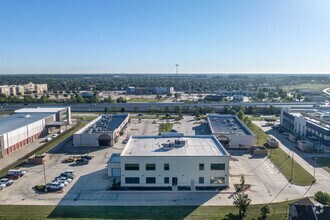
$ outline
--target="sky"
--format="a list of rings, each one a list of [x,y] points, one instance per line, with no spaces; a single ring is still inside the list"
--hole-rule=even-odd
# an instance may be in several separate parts
[[[175,73],[175,64],[179,64],[179,73],[330,73],[330,0],[324,0],[88,0],[0,0],[0,74],[77,73]]]

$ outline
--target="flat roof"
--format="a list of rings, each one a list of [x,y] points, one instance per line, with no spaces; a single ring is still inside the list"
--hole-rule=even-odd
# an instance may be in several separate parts
[[[213,114],[209,114],[207,118],[210,127],[211,133],[220,133],[234,135],[254,135],[235,115],[225,115]]]
[[[57,113],[59,111],[67,109],[63,107],[45,108],[41,108],[37,107],[39,108],[24,108],[16,110],[15,109],[15,113]]]
[[[110,158],[109,157],[108,163],[120,163],[120,153],[113,153]]]
[[[128,114],[103,114],[98,121],[97,121],[86,129],[83,133],[88,133],[107,132],[111,132],[117,129],[124,121],[128,116]]]
[[[0,118],[0,134],[4,134],[14,130],[21,127],[28,125],[37,121],[38,121],[55,114],[47,113],[37,113],[35,114],[15,114],[2,118]]]
[[[173,134],[169,136],[164,135],[158,136],[133,136],[129,139],[127,144],[122,153],[121,156],[229,156],[228,152],[224,148],[218,140],[212,135],[187,136],[179,135],[175,137]],[[179,141],[186,143],[176,145],[174,141]]]

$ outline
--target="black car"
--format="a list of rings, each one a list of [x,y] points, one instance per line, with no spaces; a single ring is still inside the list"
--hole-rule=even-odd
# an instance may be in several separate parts
[[[82,155],[81,158],[82,159],[92,160],[94,156],[86,155]]]
[[[76,162],[75,160],[76,164],[88,164],[89,162],[89,160],[84,158],[79,158],[81,159],[77,159]]]

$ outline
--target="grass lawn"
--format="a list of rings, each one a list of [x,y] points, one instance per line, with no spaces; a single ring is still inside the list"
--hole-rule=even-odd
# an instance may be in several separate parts
[[[163,132],[169,132],[171,131],[173,127],[173,123],[162,123],[160,124],[159,125],[159,134],[161,134]]]
[[[316,162],[321,166],[322,166],[323,169],[330,173],[330,157],[321,157],[323,158],[318,158]]]
[[[309,84],[300,84],[296,85],[284,86],[281,88],[287,91],[289,91],[295,89],[310,89],[314,90],[321,91],[326,88],[329,88],[330,86],[329,84],[313,84],[307,83]]]
[[[127,207],[84,206],[33,206],[35,205],[28,206],[6,205],[4,206],[0,206],[0,219],[33,219],[37,220],[42,219],[109,219],[186,219],[222,219],[227,216],[233,217],[230,219],[237,219],[238,210],[233,206],[156,206],[152,207],[148,206],[135,207],[137,206]],[[288,208],[288,204],[293,201],[288,201],[286,202],[270,204],[271,211],[268,219],[272,220],[287,219]],[[260,209],[262,205],[254,205],[249,207],[248,212],[247,219],[257,219],[260,215]]]
[[[131,102],[163,102],[168,99],[166,98],[158,98],[160,99],[152,98],[133,98],[126,101]]]
[[[269,150],[270,159],[275,166],[279,169],[286,178],[287,180],[291,180],[291,175],[292,159],[289,155],[280,148],[271,148],[267,149]],[[312,175],[309,173],[300,165],[295,161],[293,161],[293,176],[291,182],[293,184],[302,186],[306,186],[311,185],[314,179]],[[264,145],[267,141],[268,135],[260,128],[256,125],[252,123],[248,126],[252,132],[256,135],[257,141],[257,145],[259,146]]]

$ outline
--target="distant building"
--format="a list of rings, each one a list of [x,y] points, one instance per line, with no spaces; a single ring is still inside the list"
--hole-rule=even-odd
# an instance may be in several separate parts
[[[78,95],[79,95],[84,98],[93,98],[94,96],[94,92],[92,91],[79,91]]]
[[[237,116],[233,115],[229,115],[209,114],[207,118],[208,125],[212,135],[215,135],[224,147],[229,148],[233,148],[246,149],[252,147],[250,146],[255,146],[256,138],[252,131],[244,125],[244,123],[239,120]]]
[[[169,93],[173,93],[174,91],[174,87],[127,87],[126,92],[127,94],[144,95],[153,94],[164,95]]]
[[[160,136],[136,136],[130,137],[126,146],[121,154],[113,154],[108,161],[108,175],[114,177],[120,178],[122,187],[131,187],[135,189],[142,187],[150,187],[165,188],[170,190],[174,188],[187,190],[210,189],[226,187],[229,185],[229,166],[230,156],[217,139],[213,135],[185,136],[181,133],[169,134],[167,133]]]
[[[73,136],[73,146],[90,147],[96,147],[113,146],[117,141],[120,135],[120,133],[128,124],[130,120],[129,113],[123,114],[105,114],[98,117],[83,128],[76,132]]]
[[[282,126],[297,136],[298,136],[298,139],[308,139],[316,143],[315,147],[324,148],[319,145],[330,146],[330,114],[327,112],[322,112],[317,110],[311,111],[302,111],[292,110],[289,108],[282,108],[280,122],[281,126]]]
[[[66,108],[32,108],[16,110],[14,114],[0,119],[0,158],[13,152],[21,148],[30,143],[35,141],[51,132],[56,131],[56,129],[60,129],[62,125],[69,124],[71,123],[71,114],[70,107]]]
[[[48,85],[46,84],[35,84],[31,82],[30,83],[23,85],[1,85],[0,88],[0,94],[10,95],[14,95],[14,96],[18,95],[22,95],[28,93],[36,93],[40,94],[48,91]]]

